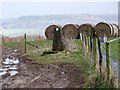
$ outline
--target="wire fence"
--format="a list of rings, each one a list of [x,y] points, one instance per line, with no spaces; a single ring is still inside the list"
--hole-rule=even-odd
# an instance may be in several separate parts
[[[119,70],[118,69],[118,63],[117,61],[119,60],[119,56],[116,56],[119,54],[119,50],[118,50],[120,45],[119,45],[120,43],[119,42],[120,38],[108,41],[104,43],[101,43],[98,38],[94,37],[92,38],[89,36],[84,36],[84,38],[80,39],[64,39],[65,45],[66,43],[66,49],[71,51],[81,49],[83,49],[82,53],[84,54],[85,58],[87,57],[85,56],[89,56],[88,58],[91,60],[94,65],[94,67],[99,69],[100,73],[104,73],[105,72],[106,76],[108,80],[108,81],[113,80],[116,84],[117,82],[116,86],[118,83],[118,75],[117,75]],[[20,35],[22,36],[14,37],[7,37],[3,36],[2,39],[3,42],[25,42],[24,45],[25,52],[34,53],[38,52],[43,53],[43,51],[50,50],[52,50],[53,41],[51,40],[47,40],[43,37],[38,35]],[[114,46],[116,43],[118,44],[118,48],[114,48]],[[81,44],[79,43],[78,45],[78,41],[79,41],[83,42]],[[100,42],[100,46],[99,48],[99,44]],[[116,41],[118,42],[114,42],[115,41]],[[104,72],[102,72],[103,70]],[[114,77],[114,81],[113,79]],[[117,85],[116,87],[118,87]],[[104,67],[101,67],[102,66]]]
[[[118,72],[120,71],[119,68],[119,54],[120,38],[112,39],[112,36],[111,39],[113,40],[109,40],[105,42],[101,42],[100,39],[100,37],[95,37],[93,38],[89,41],[89,37],[91,36],[86,36],[84,38],[86,37],[87,39],[88,40],[84,39],[82,41],[83,44],[82,44],[84,48],[85,49],[83,53],[85,53],[85,57],[89,55],[90,55],[89,59],[91,58],[95,68],[98,70],[99,70],[100,74],[103,75],[103,74],[105,75],[107,80],[109,81],[107,82],[111,82],[112,81],[114,83],[115,87],[118,87],[119,83],[118,82],[119,77],[118,77],[120,73]],[[88,49],[91,48],[90,41],[92,42],[92,50]]]

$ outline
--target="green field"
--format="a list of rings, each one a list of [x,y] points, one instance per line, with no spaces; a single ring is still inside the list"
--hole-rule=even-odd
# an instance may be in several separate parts
[[[119,42],[118,44],[118,40],[114,41],[109,43],[110,47],[110,54],[111,58],[115,61],[118,61],[119,55],[118,57],[120,46],[119,48],[120,44]],[[108,37],[108,41],[111,40],[118,38],[119,37]],[[106,46],[107,45],[103,44],[103,47],[106,52]]]
[[[119,57],[118,57],[120,42],[119,44],[117,39],[116,41],[110,43],[110,53],[111,59],[112,57],[114,61],[117,61]],[[40,50],[45,51],[43,50],[48,50],[52,48],[52,41],[50,40],[42,40],[40,41],[28,41],[31,43],[38,46],[39,48],[40,46]],[[10,43],[3,43],[3,46],[10,47],[22,47],[24,53],[24,42],[12,42]],[[38,50],[34,47],[27,44],[27,52],[30,53]],[[106,45],[104,44],[102,44],[104,51],[105,53],[106,51]],[[108,40],[112,40],[117,38],[119,37],[109,37]],[[76,41],[77,45],[81,45],[81,41],[80,43],[77,39],[77,43]]]

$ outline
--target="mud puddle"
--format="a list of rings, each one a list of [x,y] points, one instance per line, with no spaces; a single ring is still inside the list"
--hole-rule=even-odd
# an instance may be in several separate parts
[[[2,66],[0,68],[0,77],[2,77],[2,79],[0,81],[1,84],[6,83],[9,78],[13,77],[19,73],[18,66],[20,62],[18,56],[20,53],[17,53],[20,51],[16,49],[11,51],[7,50],[6,52],[8,53],[3,53],[1,62],[0,62]]]
[[[1,80],[0,83],[2,83],[2,88],[71,88],[75,87],[77,88],[82,87],[82,86],[84,82],[83,76],[80,67],[76,67],[74,64],[66,63],[48,64],[42,64],[38,63],[33,60],[29,59],[29,57],[23,56],[21,55],[19,50],[13,49],[4,49],[3,52],[3,56],[1,72],[2,72],[1,75],[8,73],[6,74],[10,74],[9,75]]]

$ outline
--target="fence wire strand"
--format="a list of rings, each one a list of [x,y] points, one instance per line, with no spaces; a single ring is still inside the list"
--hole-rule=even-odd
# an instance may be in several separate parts
[[[102,48],[101,47],[102,52],[106,55],[106,51],[105,53],[106,47],[105,46],[101,46]],[[115,59],[113,60],[118,60],[119,58],[120,57],[116,58],[112,56],[111,55],[111,50],[110,52],[110,58]],[[118,55],[118,53],[114,53],[117,55]],[[111,44],[111,43],[110,42],[110,44]]]

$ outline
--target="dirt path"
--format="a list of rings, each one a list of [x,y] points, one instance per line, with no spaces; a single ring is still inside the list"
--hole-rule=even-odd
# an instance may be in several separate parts
[[[19,73],[14,76],[13,76],[9,78],[4,78],[3,81],[5,81],[5,80],[7,81],[2,84],[3,88],[77,88],[82,87],[83,81],[84,83],[83,78],[81,73],[82,73],[80,68],[75,66],[72,64],[66,64],[62,63],[54,64],[39,64],[36,62],[32,60],[28,59],[25,57],[23,57],[19,49],[15,49],[9,48],[10,49],[4,48],[3,49],[3,55],[4,57],[9,54],[16,50],[17,50],[17,54],[13,54],[14,56],[19,58],[20,62],[18,65],[18,71]]]

